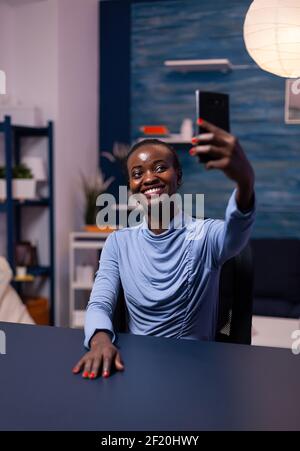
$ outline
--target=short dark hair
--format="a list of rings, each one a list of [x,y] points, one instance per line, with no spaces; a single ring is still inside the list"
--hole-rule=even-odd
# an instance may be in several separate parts
[[[129,182],[128,163],[129,157],[137,150],[144,146],[149,145],[163,146],[167,148],[172,154],[173,158],[173,163],[175,170],[177,170],[179,175],[179,179],[181,182],[182,176],[182,167],[177,154],[173,146],[168,143],[158,139],[154,138],[147,138],[133,145],[128,153],[126,161],[127,175],[128,182]]]

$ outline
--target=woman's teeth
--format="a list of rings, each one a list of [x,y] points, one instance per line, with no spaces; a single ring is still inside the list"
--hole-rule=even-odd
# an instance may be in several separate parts
[[[154,194],[159,192],[159,190],[160,192],[162,188],[160,187],[158,188],[152,188],[145,191],[144,190],[144,194]]]

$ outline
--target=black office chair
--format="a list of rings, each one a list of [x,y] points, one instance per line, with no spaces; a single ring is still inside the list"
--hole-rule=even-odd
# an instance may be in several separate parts
[[[254,272],[251,248],[249,242],[240,253],[223,264],[220,276],[219,303],[218,321],[217,328],[216,341],[220,341],[227,342],[245,344],[251,344],[252,313],[253,307],[253,282]]]
[[[217,332],[215,339],[217,341],[246,344],[251,344],[252,306],[253,308],[253,271],[251,247],[249,243],[238,255],[228,260],[222,267],[220,276],[219,305]],[[115,310],[113,324],[116,332],[128,332],[127,321],[128,315],[122,286],[121,285]]]

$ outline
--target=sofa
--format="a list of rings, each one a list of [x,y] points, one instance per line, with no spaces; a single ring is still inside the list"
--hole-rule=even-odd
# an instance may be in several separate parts
[[[6,322],[10,322],[28,324],[36,324],[28,312],[26,307],[12,286],[10,285],[13,275],[12,271],[6,259],[2,256],[0,256],[0,321]]]

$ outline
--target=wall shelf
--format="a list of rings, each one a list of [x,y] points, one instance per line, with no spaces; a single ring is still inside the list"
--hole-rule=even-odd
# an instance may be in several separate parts
[[[39,207],[44,206],[49,206],[51,202],[52,201],[48,198],[40,198],[36,199],[23,199],[25,200],[17,199],[12,199],[12,202],[14,206],[19,206],[23,207],[30,206],[35,206]],[[6,201],[0,201],[0,211],[5,212],[7,208],[9,208],[10,204]]]
[[[233,70],[254,69],[258,66],[251,64],[247,64],[233,65],[228,59],[224,58],[222,59],[205,59],[183,60],[165,60],[164,65],[169,69],[175,71],[184,73],[191,72],[218,72],[227,73]]]
[[[196,72],[211,71],[215,71],[228,72],[232,70],[233,66],[228,59],[197,59],[193,60],[167,60],[163,63],[166,67],[175,71],[183,72],[198,71]]]
[[[27,274],[24,276],[16,276],[13,278],[14,282],[23,283],[27,282],[31,282],[35,280],[35,277],[33,275]]]
[[[170,144],[180,144],[187,145],[191,147],[192,145],[191,140],[187,141],[189,140],[184,139],[178,134],[169,134],[171,135],[161,136],[149,136],[141,137],[137,138],[136,142],[140,142],[146,139],[158,139]]]

